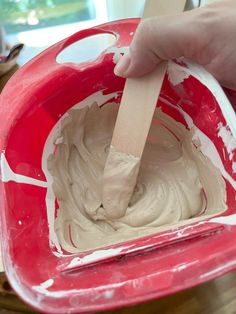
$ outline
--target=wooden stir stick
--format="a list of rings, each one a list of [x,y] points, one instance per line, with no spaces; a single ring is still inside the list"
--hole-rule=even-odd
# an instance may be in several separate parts
[[[159,95],[167,67],[167,62],[161,62],[154,71],[138,78],[128,78],[126,82],[112,138],[111,145],[116,152],[119,152],[139,158],[141,158],[148,134]],[[159,16],[175,14],[183,11],[186,0],[146,0],[143,18],[155,16]],[[104,191],[112,190],[112,197],[121,197],[117,187],[116,177],[114,175],[111,180],[104,180],[103,192],[107,195]],[[104,178],[106,178],[109,167],[111,167],[108,163],[110,160],[111,151],[108,156],[106,166],[104,172]],[[135,184],[130,191],[130,198],[131,198]],[[122,213],[113,216],[113,218],[122,216]],[[115,204],[114,200],[109,199],[109,202]],[[126,178],[121,178],[124,183]],[[137,176],[136,174],[135,182],[136,183]],[[113,193],[117,190],[117,194]]]
[[[158,98],[166,71],[167,67],[166,62],[161,62],[154,71],[138,78],[128,78],[125,85],[121,102],[114,130],[111,145],[118,151],[133,155],[141,158],[149,130]],[[184,8],[186,0],[146,0],[144,12],[144,18],[155,16],[169,15],[182,12]]]

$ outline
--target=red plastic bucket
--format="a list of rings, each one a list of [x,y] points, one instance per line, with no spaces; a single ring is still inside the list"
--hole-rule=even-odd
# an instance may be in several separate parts
[[[82,107],[92,94],[99,98],[100,105],[112,100],[119,103],[124,85],[124,80],[113,75],[114,61],[129,44],[139,22],[138,18],[106,24],[79,32],[46,50],[19,70],[8,83],[1,96],[0,108],[1,198],[2,253],[6,272],[11,285],[23,300],[39,310],[52,313],[75,312],[79,313],[92,312],[133,304],[166,295],[209,280],[236,268],[236,247],[235,243],[236,229],[236,155],[235,146],[236,123],[235,114],[223,91],[215,80],[197,65],[191,63],[183,64],[170,63],[169,72],[166,76],[157,106],[174,118],[189,127],[198,130],[199,139],[202,143],[202,152],[212,158],[224,177],[227,188],[227,210],[216,218],[207,218],[198,223],[193,223],[190,218],[187,225],[165,231],[139,239],[80,254],[70,254],[62,253],[54,233],[53,224],[56,213],[56,202],[51,193],[44,166],[46,147],[52,147],[51,136],[56,125],[67,111],[74,106]],[[86,37],[102,33],[110,33],[118,37],[114,47],[101,54],[96,60],[80,64],[68,63],[60,64],[56,62],[56,56],[64,49],[74,42]],[[228,137],[220,136],[219,127],[224,129]],[[101,263],[105,258],[110,260],[105,263]],[[81,263],[85,266],[94,266],[80,268]]]

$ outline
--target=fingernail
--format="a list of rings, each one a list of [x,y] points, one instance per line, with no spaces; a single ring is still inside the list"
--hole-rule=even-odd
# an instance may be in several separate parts
[[[114,70],[115,75],[122,77],[125,77],[125,75],[129,67],[130,63],[131,60],[130,55],[129,53],[126,53],[118,62],[115,67]]]

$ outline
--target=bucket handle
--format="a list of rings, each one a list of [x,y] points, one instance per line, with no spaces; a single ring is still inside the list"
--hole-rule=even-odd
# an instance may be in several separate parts
[[[49,67],[57,68],[63,66],[63,64],[57,63],[56,59],[59,53],[69,46],[78,41],[94,35],[103,34],[110,34],[115,35],[117,39],[112,47],[118,47],[129,46],[131,42],[133,37],[132,37],[139,23],[140,19],[138,18],[133,18],[129,19],[126,19],[107,23],[97,26],[88,29],[82,30],[59,42],[50,47],[30,61],[28,65],[30,66],[31,62],[35,64],[40,59],[42,65],[42,59],[44,64],[44,68]]]

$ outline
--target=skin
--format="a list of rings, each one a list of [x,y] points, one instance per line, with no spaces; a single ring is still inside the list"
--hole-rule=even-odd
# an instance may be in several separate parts
[[[225,87],[236,90],[236,0],[226,0],[216,2],[208,6],[172,16],[166,16],[146,19],[141,22],[137,29],[131,45],[129,53],[123,56],[116,66],[114,71],[116,75],[123,77],[138,77],[152,71],[161,61],[173,59],[184,56],[202,65]]]

